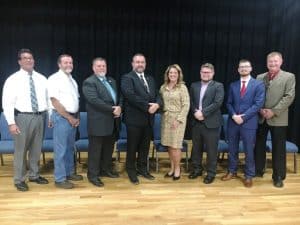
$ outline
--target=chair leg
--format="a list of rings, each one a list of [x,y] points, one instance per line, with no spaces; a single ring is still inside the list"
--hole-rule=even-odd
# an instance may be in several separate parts
[[[44,166],[46,164],[45,161],[45,154],[46,153],[42,152],[43,162]]]
[[[1,166],[4,166],[3,154],[0,154],[1,162]]]
[[[188,151],[186,151],[186,158],[185,163],[186,161],[185,165],[186,163],[186,171],[188,171]]]
[[[297,173],[297,153],[294,153],[294,173]]]
[[[79,165],[81,162],[81,156],[79,151],[78,153],[78,159]]]
[[[149,154],[147,157],[147,171],[149,172],[150,171],[149,160]]]
[[[158,173],[159,168],[158,165],[158,154],[157,150],[155,151],[156,157],[156,172]]]
[[[74,147],[74,171],[76,175],[77,173],[77,150],[75,146]]]

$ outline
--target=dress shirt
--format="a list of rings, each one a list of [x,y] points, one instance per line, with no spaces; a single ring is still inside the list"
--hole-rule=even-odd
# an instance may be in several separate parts
[[[249,75],[245,77],[241,77],[240,80],[240,90],[242,88],[243,82],[244,80],[245,82],[245,86],[247,89],[247,86],[251,78],[251,75]]]
[[[204,96],[209,83],[210,83],[210,81],[208,82],[201,82],[201,87],[199,101],[199,110],[202,111],[202,104],[203,98]]]
[[[59,71],[55,73],[48,78],[48,91],[49,101],[52,97],[58,100],[64,107],[67,112],[72,113],[77,113],[79,109],[79,97],[78,86],[76,82],[72,77],[72,75],[69,75],[65,73],[61,70],[59,70]],[[51,103],[50,106],[53,109],[55,109]]]
[[[32,107],[31,103],[29,75],[27,71],[20,69],[20,70],[8,77],[8,78],[5,82],[3,89],[2,101],[4,114],[9,125],[15,124],[14,113],[15,109],[21,112],[32,112]],[[33,70],[32,77],[34,82],[37,100],[38,102],[38,111],[40,112],[44,111],[48,109],[47,94],[47,81],[46,77],[39,73]]]
[[[108,81],[106,77],[104,76],[99,75],[99,76],[97,75],[98,78],[102,83],[110,94],[115,104],[116,104],[116,94],[110,83],[112,81]]]

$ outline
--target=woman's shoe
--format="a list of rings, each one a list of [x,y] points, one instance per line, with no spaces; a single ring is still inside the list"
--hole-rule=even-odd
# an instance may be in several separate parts
[[[180,179],[180,174],[178,177],[174,176],[173,177],[174,182],[175,181]]]
[[[167,173],[163,176],[166,178],[170,178],[174,176],[174,172],[171,174]]]

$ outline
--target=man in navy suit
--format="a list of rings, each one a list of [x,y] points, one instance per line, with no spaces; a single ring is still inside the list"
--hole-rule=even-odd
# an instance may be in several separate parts
[[[151,180],[156,179],[147,171],[147,160],[149,151],[154,115],[159,107],[157,100],[157,91],[153,77],[144,73],[146,66],[146,60],[143,54],[138,53],[133,56],[132,63],[132,71],[122,76],[121,81],[121,90],[124,98],[123,109],[124,109],[123,120],[126,125],[127,133],[127,145],[126,168],[130,181],[134,184],[140,184],[137,175],[140,175],[147,179]],[[139,154],[136,160],[136,151]]]
[[[229,116],[228,121],[228,133],[229,155],[229,164],[228,173],[221,178],[221,180],[226,181],[236,177],[238,163],[239,143],[241,138],[243,145],[243,149],[245,153],[245,177],[243,181],[245,187],[252,187],[252,179],[255,175],[254,148],[256,139],[256,130],[258,126],[258,113],[264,104],[265,94],[265,89],[263,83],[251,77],[250,72],[251,74],[252,69],[250,61],[246,60],[240,60],[238,70],[240,76],[240,80],[234,82],[230,85],[227,103],[227,107]]]

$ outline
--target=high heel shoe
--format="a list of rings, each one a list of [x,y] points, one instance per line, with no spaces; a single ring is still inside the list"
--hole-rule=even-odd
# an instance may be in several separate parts
[[[168,172],[163,176],[166,178],[170,178],[174,176],[174,172],[171,174],[168,173]]]

